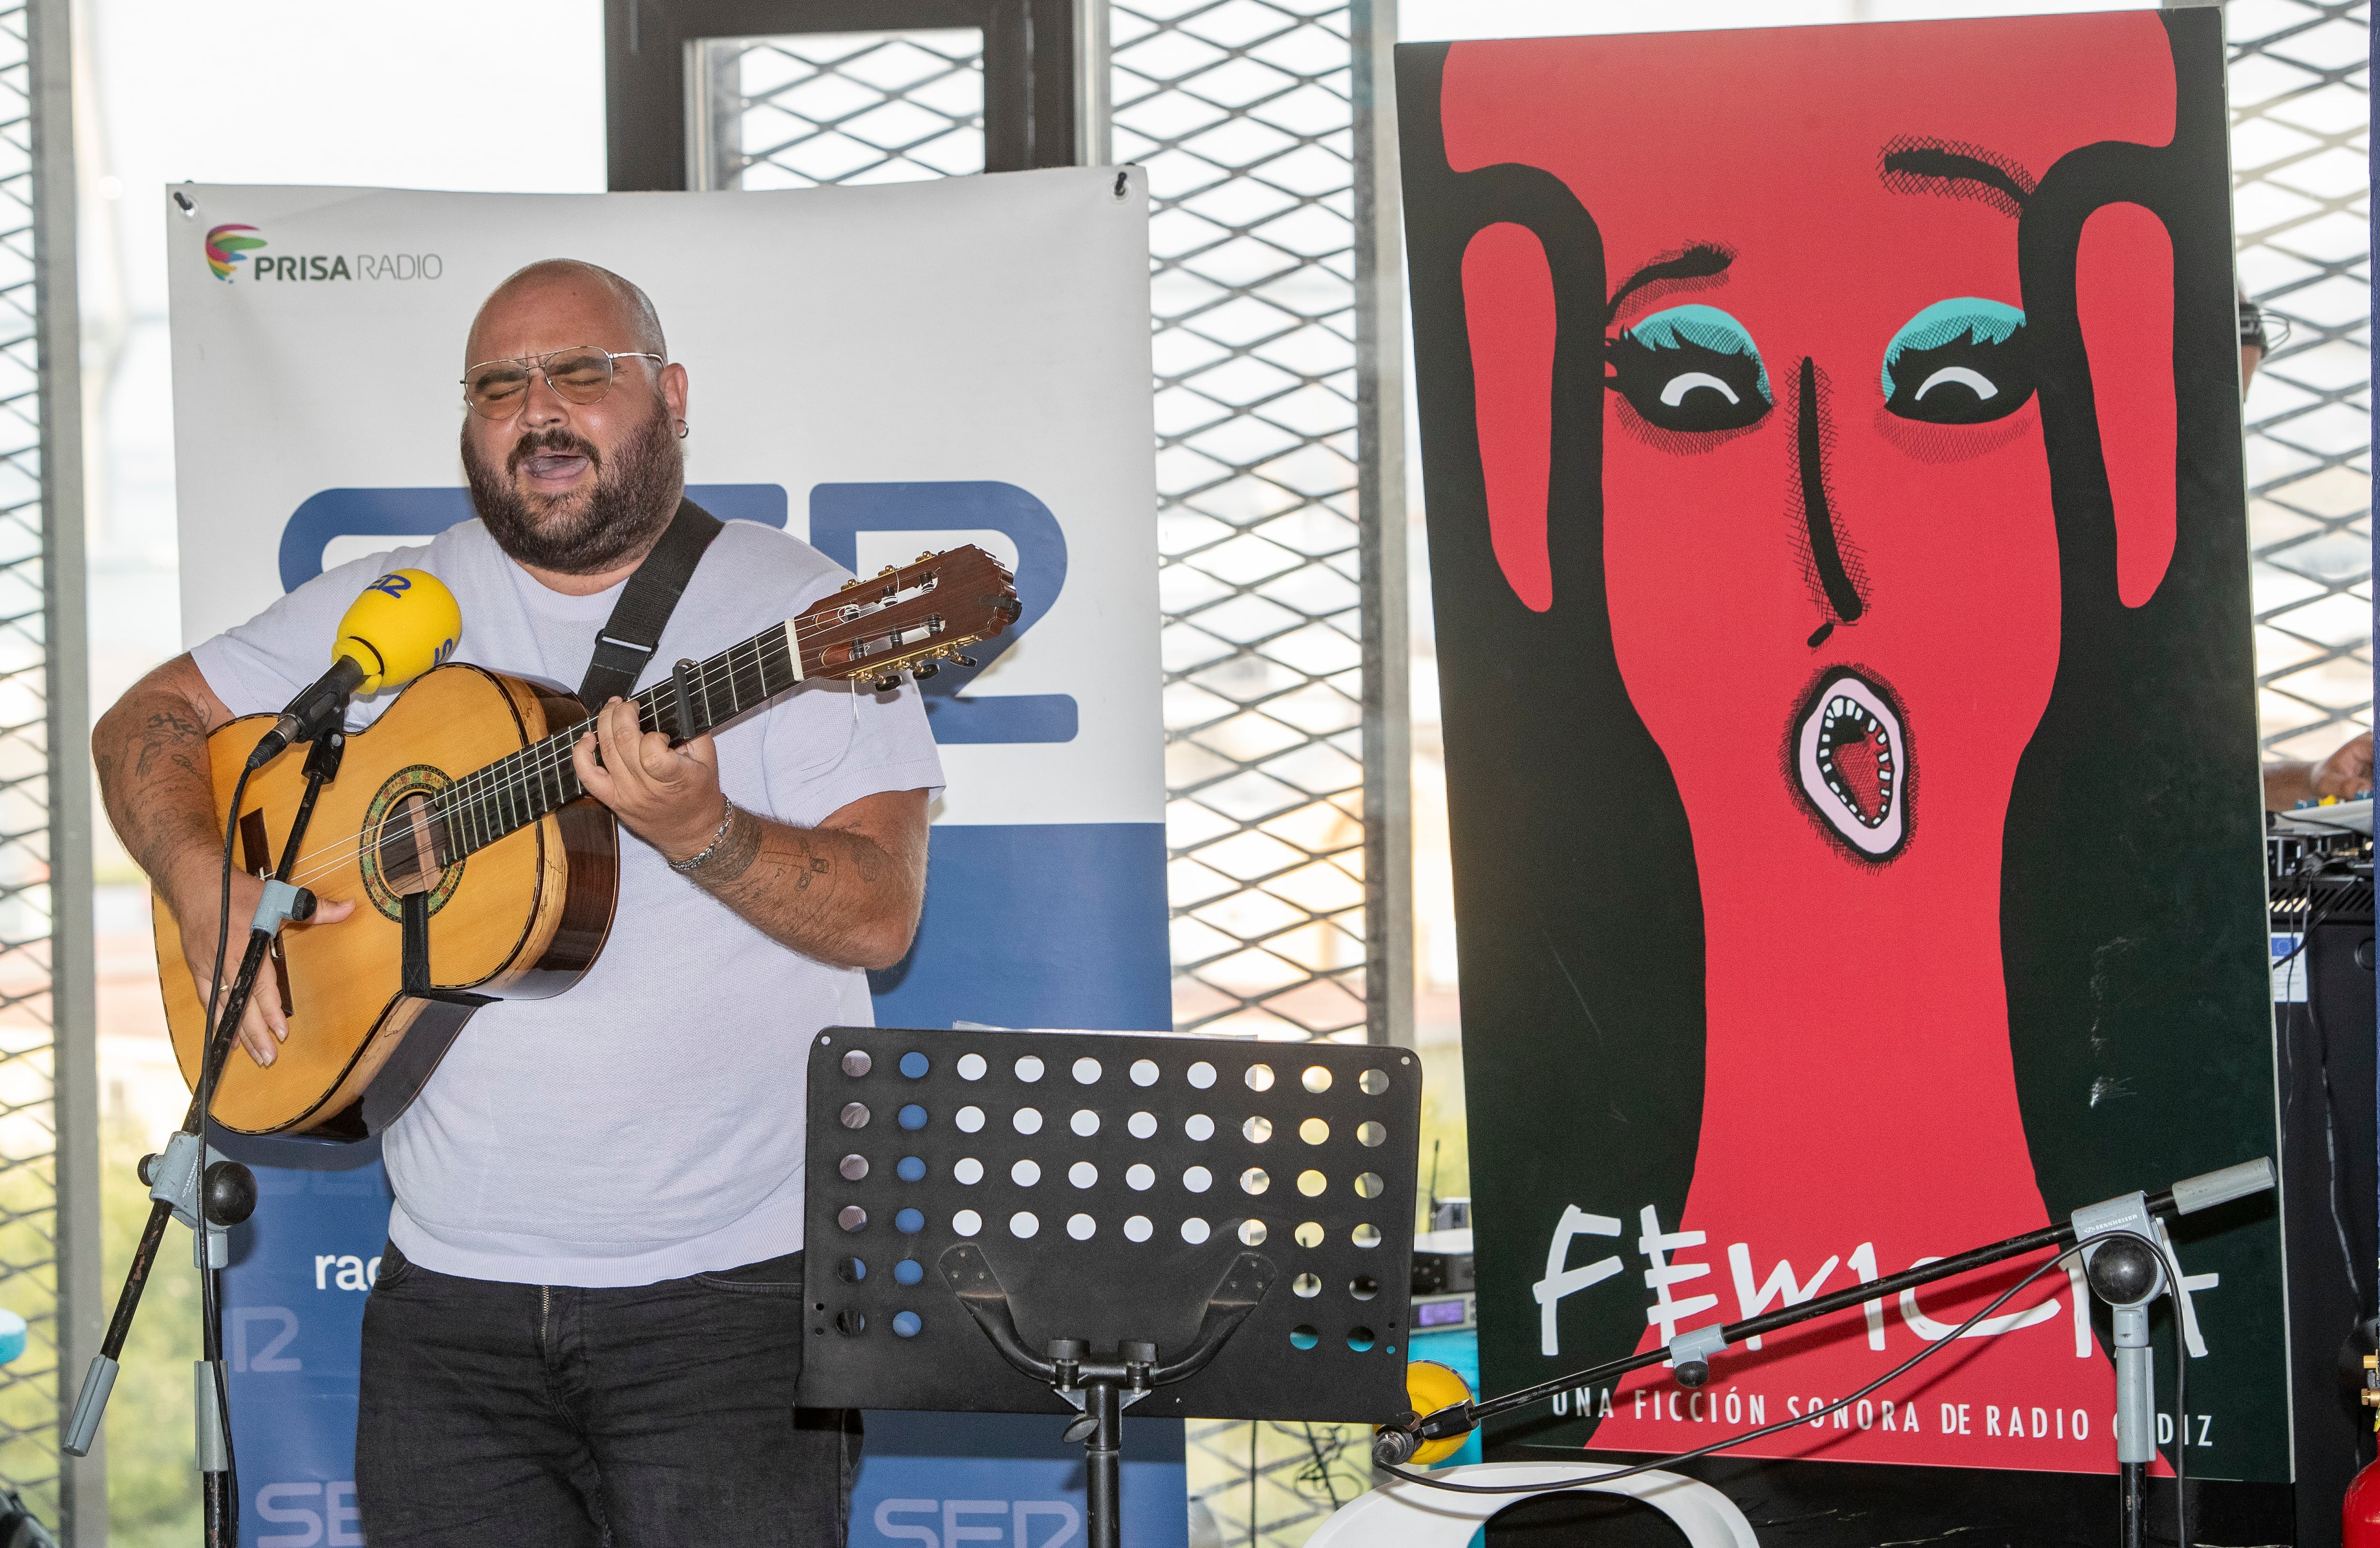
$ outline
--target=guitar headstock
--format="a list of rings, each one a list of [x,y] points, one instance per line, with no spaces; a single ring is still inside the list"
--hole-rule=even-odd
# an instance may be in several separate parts
[[[990,554],[971,544],[939,553],[928,553],[907,566],[887,567],[874,578],[848,581],[839,592],[813,605],[793,622],[804,676],[843,679],[873,678],[880,691],[891,689],[905,670],[921,680],[935,675],[944,659],[965,666],[976,664],[958,652],[967,645],[998,636],[1022,614],[1012,574]]]

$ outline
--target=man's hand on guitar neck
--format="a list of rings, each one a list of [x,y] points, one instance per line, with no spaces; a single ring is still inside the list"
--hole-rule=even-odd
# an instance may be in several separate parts
[[[833,966],[880,969],[895,964],[907,951],[921,909],[926,867],[927,801],[924,790],[881,792],[853,801],[812,829],[776,823],[727,804],[720,788],[715,744],[708,735],[674,749],[660,733],[641,731],[635,704],[616,698],[608,702],[573,750],[574,766],[583,787],[673,863],[705,857],[687,875],[758,929],[790,948]]]
[[[207,736],[234,718],[187,654],[164,664],[133,687],[97,722],[92,737],[94,762],[107,815],[128,851],[147,875],[177,925],[186,959],[201,995],[208,994],[222,896],[223,823],[212,786]],[[267,958],[239,1028],[238,1041],[258,1065],[271,1065],[288,1030],[273,965]],[[232,933],[226,947],[225,975],[235,973],[263,885],[258,878],[237,871],[231,880]],[[352,912],[353,903],[321,900],[311,926],[336,922]]]

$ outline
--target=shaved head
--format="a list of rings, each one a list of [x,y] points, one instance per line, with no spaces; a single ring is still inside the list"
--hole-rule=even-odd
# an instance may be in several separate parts
[[[485,338],[491,323],[519,304],[562,294],[600,300],[613,321],[612,337],[566,340],[565,344],[585,343],[613,350],[649,351],[667,360],[666,339],[656,310],[647,294],[631,281],[601,266],[580,260],[549,259],[528,264],[504,280],[482,303],[467,340],[467,366],[493,357],[484,352],[483,346],[498,348]]]

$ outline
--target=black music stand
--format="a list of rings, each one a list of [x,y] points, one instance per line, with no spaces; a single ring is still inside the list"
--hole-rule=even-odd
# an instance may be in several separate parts
[[[1121,1415],[1365,1421],[1404,1409],[1410,1268],[1417,1167],[1421,1065],[1407,1049],[1140,1034],[837,1028],[818,1034],[808,1061],[806,1406],[1077,1414],[1066,1435],[1087,1444],[1089,1548],[1116,1548]]]

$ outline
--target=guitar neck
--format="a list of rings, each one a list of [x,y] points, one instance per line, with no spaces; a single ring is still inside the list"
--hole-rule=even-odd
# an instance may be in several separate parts
[[[450,864],[585,796],[570,756],[586,725],[581,722],[459,779],[436,797],[433,820],[441,854]],[[773,626],[686,671],[683,711],[675,675],[633,696],[640,727],[683,741],[701,735],[789,689],[819,671],[820,651],[798,649],[797,620]]]

